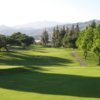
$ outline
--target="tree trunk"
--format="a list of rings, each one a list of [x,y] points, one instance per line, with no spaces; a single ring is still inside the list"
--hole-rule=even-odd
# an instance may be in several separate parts
[[[99,65],[100,67],[100,55],[98,60],[99,60],[98,66]]]
[[[87,51],[84,51],[84,56],[86,60],[87,57]]]
[[[5,47],[6,51],[8,52],[9,51],[6,45]]]

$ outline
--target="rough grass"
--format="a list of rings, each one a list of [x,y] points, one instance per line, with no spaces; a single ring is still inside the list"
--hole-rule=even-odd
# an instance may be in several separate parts
[[[94,66],[99,67],[98,64],[98,59],[97,55],[96,55],[92,52],[88,52],[87,58],[85,59],[84,59],[83,52],[82,50],[77,50],[81,57],[83,58],[89,67],[96,67]]]
[[[100,68],[98,67],[81,67],[77,61],[71,56],[71,49],[65,49],[61,48],[57,49],[51,48],[46,48],[38,47],[34,46],[32,50],[18,51],[9,52],[9,53],[4,52],[0,52],[0,100],[100,100]]]

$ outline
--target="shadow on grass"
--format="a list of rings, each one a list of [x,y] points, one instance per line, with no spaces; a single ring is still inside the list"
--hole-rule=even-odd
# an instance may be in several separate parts
[[[48,51],[46,51],[44,47],[38,48],[37,49],[36,47],[32,49],[33,53],[34,51],[37,52],[44,53],[48,53]]]
[[[74,75],[62,74],[43,73],[43,72],[41,71],[45,69],[43,67],[47,66],[51,67],[50,66],[58,65],[67,66],[67,64],[73,63],[70,59],[66,59],[57,57],[34,55],[30,55],[19,52],[12,52],[8,53],[4,52],[0,54],[0,65],[10,65],[19,66],[23,66],[23,68],[16,68],[4,69],[0,69],[0,88],[8,89],[25,92],[32,92],[44,94],[60,95],[71,96],[87,97],[91,97],[100,98],[100,78],[98,77],[86,77]]]
[[[27,65],[32,66],[32,65],[35,66],[49,66],[60,65],[65,66],[63,65],[67,66],[67,64],[72,63],[73,63],[72,60],[68,59],[66,59],[58,57],[47,56],[37,55],[32,55],[24,54],[20,52],[11,52],[7,53],[5,52],[2,54],[0,54],[1,58],[0,56],[0,65],[6,65],[21,66],[29,66]]]
[[[71,96],[88,97],[100,98],[100,78],[98,77],[86,77],[74,75],[62,74],[57,74],[43,73],[41,72],[41,68],[39,69],[35,69],[36,67],[29,68],[27,65],[25,68],[18,68],[4,69],[0,69],[0,88],[9,89],[18,91],[27,92],[32,92],[44,94],[60,95]],[[27,68],[29,69],[24,69]]]

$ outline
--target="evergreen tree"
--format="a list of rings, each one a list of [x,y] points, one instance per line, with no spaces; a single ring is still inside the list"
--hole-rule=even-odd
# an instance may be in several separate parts
[[[73,24],[72,26],[69,33],[69,47],[70,47],[74,48],[75,46],[75,29]]]
[[[60,44],[58,45],[63,46],[63,39],[66,33],[66,30],[64,25],[63,27],[60,31],[59,36],[59,42]]]
[[[52,46],[55,47],[56,47],[56,31],[54,27],[53,31],[52,40]]]
[[[46,30],[42,33],[41,40],[43,46],[47,46],[48,41],[49,39],[48,32]]]
[[[96,28],[96,24],[95,20],[93,20],[90,26],[90,27],[95,28]]]
[[[52,42],[52,46],[55,47],[60,47],[60,42],[59,38],[60,40],[59,36],[60,30],[59,32],[59,27],[57,25],[56,29],[55,27],[53,31]]]
[[[79,25],[77,23],[75,30],[75,38],[78,39],[80,31]]]
[[[69,28],[67,26],[66,32],[63,39],[63,47],[69,47],[69,35],[68,37],[69,33]]]

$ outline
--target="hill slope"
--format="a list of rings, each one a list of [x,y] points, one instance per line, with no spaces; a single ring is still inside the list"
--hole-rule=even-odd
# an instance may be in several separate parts
[[[35,23],[30,23],[22,25],[18,25],[13,27],[9,27],[5,26],[4,25],[0,26],[0,33],[7,35],[10,35],[15,32],[21,32],[27,34],[31,36],[34,36],[36,38],[40,38],[40,37],[42,33],[45,28],[48,30],[50,37],[52,35],[53,27],[55,27],[57,25],[60,27],[62,27],[64,24],[67,28],[67,26],[70,27],[72,26],[72,24],[76,25],[77,23],[66,24],[54,22],[39,22]],[[82,29],[86,27],[87,26],[92,23],[93,20],[85,22],[78,22],[80,28]],[[95,23],[100,23],[100,21],[98,20],[94,20],[97,22]]]

